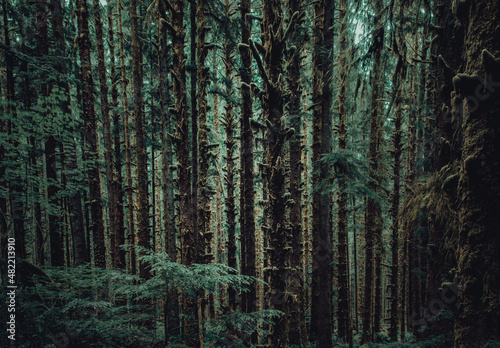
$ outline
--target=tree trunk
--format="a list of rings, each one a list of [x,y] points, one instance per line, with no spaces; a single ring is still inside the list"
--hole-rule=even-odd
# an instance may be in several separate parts
[[[100,11],[100,0],[93,0],[93,8],[96,37],[96,47],[98,66],[98,73],[100,85],[100,103],[102,115],[104,148],[104,155],[106,170],[106,184],[108,196],[109,224],[109,232],[111,243],[111,259],[115,260],[116,247],[115,245],[117,232],[115,225],[116,221],[115,188],[113,177],[114,168],[111,129],[110,112],[108,98],[108,89],[106,72],[103,32],[103,26]]]
[[[287,66],[289,95],[287,103],[287,111],[289,120],[289,127],[294,130],[294,134],[290,142],[289,159],[290,163],[290,196],[294,204],[290,207],[291,241],[290,266],[291,273],[288,282],[288,287],[290,294],[287,305],[287,312],[290,318],[289,329],[289,345],[302,346],[304,333],[302,330],[305,325],[305,314],[300,308],[301,302],[304,298],[304,279],[302,273],[302,235],[303,231],[302,224],[302,192],[301,188],[302,170],[302,148],[301,144],[302,132],[302,124],[300,98],[300,77],[301,49],[289,47],[287,51],[288,55],[287,59],[289,62]],[[290,0],[288,3],[288,12],[289,20],[293,19],[293,14],[303,10],[302,5],[300,0]],[[295,38],[293,43],[300,45]]]
[[[398,61],[393,80],[394,84],[395,102],[396,107],[395,114],[395,128],[392,136],[394,160],[393,169],[393,187],[391,207],[392,223],[391,254],[392,265],[391,269],[390,290],[390,329],[389,333],[391,340],[398,342],[398,338],[399,300],[399,257],[398,253],[399,247],[399,217],[400,195],[400,175],[402,148],[402,136],[401,132],[402,114],[402,104],[403,100],[401,94],[402,84],[404,80],[406,71],[406,56],[399,50],[405,50],[404,46],[398,47],[399,42],[393,46],[398,54]]]
[[[253,96],[251,87],[252,79],[251,54],[249,47],[252,27],[252,20],[247,16],[251,10],[251,0],[241,0],[240,5],[242,29],[241,32],[241,41],[244,46],[240,46],[240,52],[242,65],[241,76],[242,83],[241,88],[242,104],[241,111],[242,115],[240,132],[241,136],[241,165],[242,179],[240,189],[240,197],[241,245],[241,274],[256,277],[256,253],[255,200],[254,177],[254,136],[251,122],[253,115]],[[241,293],[242,312],[250,313],[256,310],[257,292],[256,284],[250,284],[248,292]]]
[[[124,51],[125,43],[122,22],[122,5],[120,0],[118,0],[117,6],[119,11],[118,15],[119,21],[118,33],[120,45],[120,58],[121,74],[122,96],[123,118],[124,125],[125,157],[126,176],[127,206],[128,241],[128,245],[135,245],[134,205],[132,172],[130,135],[128,101],[128,91],[127,93],[128,81],[125,60],[125,55]],[[129,270],[131,274],[136,274],[136,251],[132,247],[129,253]]]
[[[139,35],[137,8],[137,0],[130,0],[131,31],[131,36],[133,76],[133,84],[135,120],[135,134],[136,144],[137,166],[138,198],[138,212],[137,216],[138,222],[138,246],[148,249],[151,247],[150,239],[149,216],[148,183],[146,156],[146,150],[144,142],[144,129],[143,131],[144,115],[142,89],[143,80],[142,77],[142,54]],[[139,277],[146,279],[150,278],[150,273],[145,263],[140,262],[139,269]],[[141,251],[139,255],[144,255]]]
[[[225,144],[226,146],[226,173],[225,178],[227,194],[225,201],[225,208],[228,240],[227,244],[228,262],[228,266],[237,269],[236,253],[237,249],[236,240],[236,215],[235,192],[235,175],[236,173],[235,156],[236,145],[234,137],[235,125],[236,127],[233,111],[233,104],[228,98],[226,101],[224,119],[226,138]],[[232,54],[228,22],[224,28],[226,39],[224,43],[224,59],[226,83],[226,91],[229,96],[232,92],[232,83],[233,69]],[[230,311],[236,310],[236,292],[231,286],[228,290],[228,306]],[[228,21],[230,11],[229,0],[225,0],[225,14]],[[247,101],[243,96],[244,105]],[[243,259],[245,255],[240,256]],[[244,236],[242,231],[241,237]]]
[[[380,303],[375,303],[372,308],[373,287],[375,286],[375,294],[380,291],[380,276],[381,240],[376,239],[376,237],[381,238],[381,216],[380,207],[373,198],[368,197],[367,204],[367,212],[365,232],[366,246],[366,255],[365,282],[363,318],[363,331],[362,344],[373,341],[373,333],[380,331]],[[379,94],[382,69],[381,57],[381,53],[384,43],[384,29],[381,22],[382,8],[382,0],[376,0],[375,5],[375,25],[373,75],[373,83],[371,103],[370,120],[370,132],[369,155],[371,174],[373,180],[370,184],[370,189],[376,193],[379,180],[378,175],[378,153],[380,140],[379,105]],[[376,276],[375,283],[373,285],[373,278],[374,272]],[[374,314],[372,322],[372,313]]]
[[[310,341],[317,341],[319,347],[332,347],[332,335],[333,331],[332,314],[332,253],[333,249],[332,240],[332,227],[331,194],[317,188],[331,179],[331,174],[328,166],[320,161],[322,155],[326,155],[332,153],[332,89],[331,85],[333,63],[330,54],[333,50],[334,1],[330,0],[320,0],[315,5],[315,17],[314,24],[316,31],[313,41],[314,45],[313,58],[313,149],[312,160],[313,164],[312,233],[312,278],[311,289],[312,293]]]
[[[196,261],[196,241],[193,228],[193,219],[197,211],[193,211],[191,191],[190,171],[191,163],[189,157],[190,148],[189,135],[189,126],[187,110],[186,71],[185,65],[186,61],[184,50],[184,42],[185,36],[183,19],[184,17],[184,0],[176,0],[173,4],[174,10],[172,14],[172,18],[173,36],[172,40],[173,58],[173,66],[172,75],[175,98],[176,128],[176,147],[178,164],[177,169],[178,186],[180,202],[179,203],[179,221],[181,252],[181,262],[185,265],[190,265]],[[184,334],[189,343],[196,343],[198,336],[195,327],[195,320],[186,318],[184,321]],[[196,315],[196,302],[192,300],[188,299],[184,296],[183,300],[184,302],[183,308],[187,311],[189,315]]]
[[[346,186],[345,173],[340,169],[339,188],[337,201],[338,207],[338,290],[338,337],[346,343],[350,337],[349,328],[349,309],[350,305],[349,294],[349,276],[348,253],[347,211],[348,194],[344,191]],[[347,39],[347,18],[348,10],[346,0],[339,0],[339,7],[340,35],[340,55],[338,60],[340,69],[339,111],[338,145],[339,151],[346,150],[347,134],[346,124],[347,118],[347,86],[348,82]]]
[[[98,162],[98,137],[95,110],[94,109],[94,84],[92,75],[90,49],[91,49],[88,24],[89,16],[86,0],[77,0],[76,4],[76,8],[78,23],[78,31],[79,35],[78,42],[81,65],[83,113],[83,119],[85,124],[84,131],[85,146],[84,153],[84,160],[90,162],[87,172],[88,173],[90,206],[92,222],[92,228],[94,243],[94,256],[95,266],[105,268],[106,266],[106,254],[103,221],[103,210],[101,198],[101,186]]]
[[[113,17],[111,5],[108,9],[108,35],[110,54],[111,78],[112,83],[111,88],[113,117],[114,149],[114,163],[113,184],[114,199],[113,203],[115,211],[115,217],[114,226],[115,230],[114,239],[114,249],[112,253],[112,263],[115,268],[125,269],[125,250],[120,247],[125,243],[124,211],[123,202],[124,198],[123,191],[122,163],[120,125],[120,114],[116,109],[118,105],[118,93],[117,84],[114,82],[117,74],[115,63],[115,49],[114,40]]]
[[[483,346],[490,340],[500,341],[500,276],[500,237],[498,233],[500,197],[496,188],[500,187],[500,178],[499,174],[500,143],[499,139],[500,123],[497,112],[500,108],[500,94],[498,89],[500,78],[500,32],[497,27],[500,20],[500,4],[496,1],[473,1],[456,4],[458,15],[465,29],[464,55],[466,62],[464,74],[458,74],[452,79],[457,94],[463,97],[464,117],[462,126],[463,136],[458,193],[460,205],[459,216],[459,236],[457,249],[459,289],[458,312],[455,324],[455,347]]]

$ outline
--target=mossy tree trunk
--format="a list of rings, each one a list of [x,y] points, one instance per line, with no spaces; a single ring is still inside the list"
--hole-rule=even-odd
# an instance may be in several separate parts
[[[326,163],[320,161],[322,156],[332,153],[332,74],[333,60],[331,54],[333,48],[334,2],[330,0],[320,0],[314,5],[315,13],[314,25],[316,33],[313,39],[313,93],[312,97],[313,109],[313,144],[312,161],[313,165],[312,180],[313,187],[312,208],[312,251],[311,316],[310,341],[316,341],[320,347],[332,347],[332,335],[333,331],[332,314],[332,258],[333,260],[331,194],[321,189],[319,185],[324,185],[330,179],[331,173]]]
[[[226,188],[225,209],[227,229],[227,258],[228,266],[236,269],[237,265],[236,260],[236,252],[237,248],[236,241],[236,215],[235,192],[235,180],[236,168],[235,157],[236,143],[234,137],[234,133],[236,125],[233,110],[233,103],[226,98],[225,113],[223,117],[225,128],[226,139],[225,143],[226,147],[226,172],[225,176]],[[232,92],[233,58],[230,36],[229,19],[231,8],[228,0],[225,0],[225,15],[224,19],[227,21],[224,25],[226,39],[224,43],[224,60],[226,84],[226,91],[229,96]],[[236,291],[232,288],[228,288],[228,302],[229,310],[236,310]],[[247,102],[243,97],[243,103]],[[244,113],[241,117],[245,117]]]
[[[115,83],[116,73],[114,34],[113,18],[112,7],[108,7],[108,38],[110,53],[111,79],[111,92],[112,100],[111,107],[113,114],[113,125],[112,134],[114,134],[113,140],[114,148],[114,170],[112,183],[114,194],[114,200],[112,204],[115,206],[115,219],[114,224],[115,228],[114,241],[114,249],[112,253],[112,265],[116,268],[125,269],[125,250],[120,247],[125,243],[124,212],[123,197],[124,199],[123,188],[122,163],[120,121],[120,113],[116,109],[118,106],[118,92],[117,83]]]
[[[288,253],[286,243],[287,239],[285,185],[285,143],[287,135],[287,130],[282,119],[284,109],[283,66],[285,35],[281,3],[277,0],[264,0],[263,5],[262,39],[264,54],[262,59],[255,45],[251,41],[251,48],[258,65],[261,76],[264,82],[263,111],[265,120],[267,124],[265,151],[266,181],[268,191],[267,214],[266,218],[268,226],[266,232],[269,236],[267,252],[270,263],[266,269],[267,276],[269,280],[269,308],[286,312],[286,286],[288,273],[286,269]],[[270,327],[270,344],[277,347],[288,346],[288,317],[285,313]],[[297,12],[291,19],[287,32],[289,33],[298,14]]]
[[[138,232],[138,245],[144,248],[149,249],[151,245],[150,240],[149,211],[148,188],[148,181],[146,157],[146,150],[144,142],[144,131],[143,127],[144,119],[144,115],[142,89],[143,82],[142,73],[142,53],[139,35],[139,27],[137,9],[137,0],[130,0],[131,33],[133,90],[134,98],[134,112],[137,165],[138,203],[138,212],[137,216]],[[139,276],[145,279],[149,278],[150,274],[148,269],[144,263],[140,261],[139,270]]]
[[[117,6],[118,8],[118,16],[119,20],[118,24],[118,33],[120,45],[120,54],[121,80],[122,98],[121,98],[123,110],[124,136],[125,148],[124,147],[125,157],[126,189],[127,196],[127,221],[128,231],[127,242],[130,246],[135,244],[134,199],[133,181],[132,174],[132,167],[130,133],[128,101],[128,81],[125,60],[125,42],[123,29],[122,8],[121,0],[118,0]],[[131,248],[129,253],[128,266],[130,273],[135,274],[136,272],[136,252],[134,248]]]
[[[500,276],[500,236],[498,232],[500,197],[497,189],[500,185],[500,163],[498,159],[500,155],[500,120],[497,113],[500,108],[500,32],[497,27],[500,20],[500,4],[496,1],[483,1],[473,0],[464,3],[455,1],[458,15],[465,30],[464,52],[465,62],[465,74],[458,74],[453,79],[455,90],[463,98],[464,116],[462,127],[463,134],[458,191],[460,205],[459,216],[459,234],[457,251],[459,288],[458,313],[455,323],[455,347],[483,346],[490,340],[500,340]]]
[[[251,52],[249,47],[252,27],[252,19],[247,16],[251,10],[251,0],[241,0],[240,5],[242,29],[241,30],[241,39],[240,52],[242,67],[240,71],[241,79],[242,83],[241,87],[242,105],[241,111],[242,115],[240,132],[242,137],[241,142],[241,169],[243,178],[241,182],[240,191],[240,197],[241,245],[242,252],[241,263],[241,270],[242,274],[256,277],[256,247],[255,240],[256,236],[255,217],[254,161],[254,135],[251,121],[253,116],[253,96],[251,87],[252,79],[252,75]],[[256,284],[249,285],[249,291],[241,294],[242,311],[249,313],[256,310],[257,293]]]
[[[345,191],[346,187],[345,173],[339,167],[339,188],[337,200],[338,208],[338,271],[337,277],[338,287],[338,337],[346,343],[351,336],[349,329],[350,318],[349,313],[350,304],[349,287],[348,243],[347,218],[347,208],[348,196]],[[346,127],[347,115],[347,87],[348,83],[347,48],[347,19],[348,9],[346,0],[340,0],[338,6],[340,26],[340,38],[339,43],[340,47],[339,58],[338,60],[340,69],[339,83],[340,85],[338,115],[339,113],[338,136],[338,149],[342,151],[347,149],[347,131]]]
[[[304,279],[302,273],[302,259],[303,255],[302,240],[303,229],[302,220],[302,189],[301,184],[303,167],[302,162],[302,116],[300,101],[301,44],[298,38],[293,37],[287,49],[288,94],[287,109],[290,127],[294,132],[290,142],[289,152],[290,172],[290,179],[289,186],[290,196],[293,201],[290,211],[291,237],[290,269],[291,273],[288,282],[289,296],[287,301],[289,320],[289,345],[301,346],[304,341],[305,314],[301,309],[301,301],[304,301]],[[293,14],[304,10],[300,0],[288,0],[288,20],[293,19]]]

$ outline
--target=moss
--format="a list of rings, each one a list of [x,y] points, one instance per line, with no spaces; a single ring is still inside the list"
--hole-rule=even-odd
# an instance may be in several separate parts
[[[459,178],[459,175],[460,174],[456,173],[446,177],[441,187],[442,190],[448,194],[455,194],[456,192],[457,187]]]

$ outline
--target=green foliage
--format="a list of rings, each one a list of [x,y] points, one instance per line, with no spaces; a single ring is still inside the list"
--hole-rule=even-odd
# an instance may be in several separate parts
[[[170,291],[180,291],[193,298],[207,294],[216,294],[221,287],[229,287],[246,292],[248,286],[257,279],[240,275],[233,269],[222,264],[195,264],[190,267],[169,261],[167,253],[156,253],[140,248],[145,255],[140,259],[148,264],[154,275],[151,279],[145,280],[120,270],[94,268],[89,265],[76,266],[65,268],[47,267],[43,269],[48,277],[34,277],[32,286],[24,287],[18,291],[17,326],[17,341],[19,347],[38,347],[53,344],[61,340],[73,347],[96,345],[107,347],[115,346],[126,347],[150,347],[164,340],[163,324],[154,320],[162,317],[160,312],[151,310],[150,303],[157,300],[165,300]],[[229,312],[214,319],[207,319],[204,324],[205,330],[204,335],[207,346],[226,346],[230,343],[234,347],[248,346],[249,338],[254,332],[267,333],[262,327],[268,327],[272,320],[280,316],[281,312],[272,309],[260,312],[250,313]],[[153,326],[145,326],[146,322],[153,322]],[[5,301],[4,291],[1,300]],[[189,316],[195,313],[183,313]]]

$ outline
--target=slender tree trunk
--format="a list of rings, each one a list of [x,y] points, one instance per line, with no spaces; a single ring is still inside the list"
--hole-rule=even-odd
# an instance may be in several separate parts
[[[148,249],[151,247],[150,238],[148,188],[148,182],[146,156],[146,150],[144,142],[144,129],[143,131],[144,115],[142,89],[143,80],[142,77],[142,54],[139,33],[139,29],[137,9],[137,0],[131,0],[130,5],[132,49],[133,83],[135,122],[135,136],[136,144],[137,166],[138,196],[138,212],[137,216],[138,222],[138,246]],[[140,261],[139,270],[139,276],[145,279],[149,278],[150,274],[148,269],[144,263]]]
[[[391,340],[398,342],[398,334],[399,305],[400,300],[399,293],[399,257],[398,253],[399,247],[399,217],[400,195],[400,175],[402,148],[402,133],[401,129],[402,117],[402,102],[401,91],[406,72],[405,65],[406,58],[400,50],[405,47],[398,47],[396,43],[395,48],[398,54],[398,61],[393,79],[394,83],[395,103],[396,107],[395,114],[395,128],[392,136],[394,160],[393,169],[393,180],[392,205],[391,209],[392,221],[391,256],[392,263],[390,285],[390,330],[389,332]]]
[[[114,82],[117,74],[116,70],[113,19],[112,6],[108,8],[108,35],[110,54],[111,78],[112,83],[111,87],[113,122],[113,129],[114,159],[113,187],[114,200],[112,203],[114,206],[115,212],[114,229],[115,227],[114,240],[114,247],[112,261],[113,267],[124,269],[126,265],[125,262],[125,250],[120,247],[125,243],[124,211],[123,202],[124,198],[123,191],[122,160],[121,148],[120,114],[116,109],[118,105],[118,94],[117,83]]]
[[[348,197],[345,191],[346,184],[344,172],[340,171],[339,186],[339,191],[337,200],[338,208],[338,298],[338,337],[346,342],[350,336],[349,329],[349,309],[350,305],[349,296],[349,276],[348,253],[347,211],[347,205]],[[339,151],[346,150],[347,134],[346,124],[347,118],[347,86],[348,82],[347,51],[347,4],[345,0],[339,0],[339,7],[340,35],[340,50],[339,63],[340,71],[339,112],[338,145]]]
[[[379,270],[381,247],[380,233],[381,223],[380,208],[372,197],[368,197],[367,204],[367,211],[365,233],[366,247],[365,288],[364,292],[363,327],[362,343],[371,342],[375,331],[379,332],[380,326],[380,304],[376,303],[372,306],[373,289],[375,285],[375,296],[378,291],[376,286],[380,286],[379,281]],[[377,174],[378,168],[378,150],[380,141],[379,104],[379,95],[382,65],[381,60],[381,52],[383,47],[384,37],[384,30],[381,19],[382,11],[382,0],[376,0],[375,5],[375,32],[374,43],[375,47],[373,67],[373,84],[370,117],[370,134],[369,155],[371,174],[373,180],[369,186],[372,191],[376,192],[379,179]],[[373,280],[374,274],[376,275],[374,285]]]
[[[249,45],[252,27],[252,20],[247,16],[251,10],[251,0],[241,0],[240,5],[242,27],[240,52],[242,65],[242,69],[240,73],[242,84],[241,88],[242,102],[242,106],[241,110],[242,116],[240,133],[242,137],[241,142],[241,169],[243,178],[241,182],[240,191],[240,201],[241,241],[241,273],[250,276],[256,276],[256,247],[255,240],[256,236],[255,217],[254,161],[254,136],[251,122],[253,115],[253,96],[251,86],[252,81],[251,56]],[[249,291],[241,294],[242,311],[248,313],[256,311],[257,291],[256,284],[249,285]]]
[[[92,75],[90,51],[91,47],[90,43],[88,23],[89,17],[86,0],[77,0],[76,4],[76,8],[78,23],[78,42],[81,65],[83,110],[85,148],[84,153],[84,160],[90,162],[88,169],[90,207],[92,220],[92,230],[94,242],[94,259],[96,267],[100,267],[104,268],[106,265],[106,254],[103,221],[103,210],[101,198],[101,186],[98,162],[98,137],[95,110],[94,109],[94,84]]]
[[[333,331],[332,314],[332,227],[331,194],[318,189],[319,185],[330,179],[330,171],[327,165],[320,161],[322,155],[326,155],[332,152],[332,89],[331,85],[333,60],[329,53],[333,51],[333,24],[334,2],[330,0],[320,0],[315,5],[315,17],[314,24],[316,32],[314,37],[313,66],[313,149],[312,160],[313,164],[312,233],[312,278],[311,289],[312,293],[310,341],[316,341],[320,347],[332,347],[332,335]]]
[[[199,154],[198,137],[198,109],[197,98],[198,76],[197,72],[201,66],[197,59],[197,10],[198,0],[194,0],[190,2],[190,62],[189,66],[190,76],[190,90],[191,132],[191,160],[192,178],[191,185],[193,220],[193,233],[195,240],[195,259],[197,263],[201,260],[199,258],[202,253],[201,249],[203,244],[203,240],[197,230],[198,226],[198,184],[198,158]]]
[[[130,135],[128,101],[128,94],[127,90],[129,81],[127,77],[124,48],[125,46],[125,42],[122,23],[122,5],[120,0],[118,0],[118,16],[119,20],[118,33],[120,45],[120,59],[121,73],[122,99],[124,127],[125,155],[126,178],[127,206],[128,241],[128,245],[135,245],[134,205],[132,172]],[[136,251],[132,247],[129,254],[129,267],[130,273],[135,274],[136,272]]]
[[[172,40],[173,58],[173,69],[172,74],[175,99],[176,127],[176,147],[178,164],[177,169],[178,186],[180,202],[179,203],[179,224],[181,244],[181,262],[185,265],[190,265],[196,261],[196,241],[193,228],[193,219],[196,211],[193,212],[191,189],[191,182],[187,178],[191,177],[190,171],[191,163],[189,157],[190,148],[189,135],[189,126],[187,110],[186,69],[185,65],[186,61],[184,49],[184,42],[185,36],[183,19],[184,17],[184,0],[176,0],[173,4],[174,10],[172,14],[172,18],[173,36]],[[195,327],[195,321],[192,319],[184,319],[184,334],[189,342],[195,344],[198,337]],[[183,302],[184,300],[183,308],[187,311],[189,315],[196,315],[196,302],[188,299],[184,295]]]
[[[233,111],[233,103],[227,98],[225,108],[224,121],[226,137],[225,146],[226,144],[226,173],[225,178],[227,194],[225,201],[225,207],[228,244],[227,242],[228,266],[237,269],[236,256],[237,247],[236,242],[236,215],[235,192],[235,175],[236,171],[235,158],[236,143],[234,137],[235,125],[236,127]],[[229,25],[225,25],[225,29],[224,58],[226,85],[226,90],[229,96],[232,91],[232,85],[233,67],[231,46],[229,29]],[[228,306],[230,311],[236,310],[236,291],[232,288],[228,288]],[[229,0],[225,0],[225,14],[228,21],[230,11]],[[244,98],[243,103],[247,102]]]
[[[162,165],[161,169],[162,175],[162,193],[163,197],[162,204],[163,215],[162,228],[164,230],[165,246],[165,250],[169,256],[169,260],[173,262],[177,261],[176,227],[175,223],[174,210],[173,163],[173,147],[171,135],[172,133],[172,115],[169,109],[170,101],[170,86],[168,76],[168,70],[170,63],[170,50],[167,46],[168,39],[167,34],[167,29],[163,22],[168,22],[163,2],[159,2],[159,15],[158,56],[159,78],[158,93],[160,101],[161,123]],[[164,309],[167,317],[166,322],[166,340],[168,341],[170,335],[176,336],[180,334],[180,326],[178,302],[178,294],[172,288],[167,295],[167,302]]]
[[[197,197],[198,201],[197,208],[197,231],[198,235],[203,237],[199,244],[199,260],[208,263],[215,261],[211,249],[213,242],[213,233],[210,228],[209,224],[211,211],[210,206],[210,196],[211,189],[208,182],[209,159],[208,146],[207,111],[207,89],[209,68],[205,66],[208,50],[205,44],[206,34],[209,29],[206,23],[205,8],[205,0],[198,0],[197,3],[197,62],[198,66],[197,73],[198,92],[197,96],[198,108],[198,145],[199,153],[198,164],[199,176],[198,174]]]
[[[114,261],[116,257],[115,254],[116,250],[115,243],[116,233],[115,222],[116,224],[115,186],[113,183],[113,177],[114,167],[111,130],[110,110],[109,106],[107,76],[106,71],[103,32],[103,26],[100,11],[100,0],[93,0],[93,9],[96,37],[96,47],[98,66],[98,72],[100,87],[100,106],[102,114],[104,149],[104,155],[106,171],[106,183],[109,205],[108,203],[109,219],[109,233],[111,244],[111,257]]]

